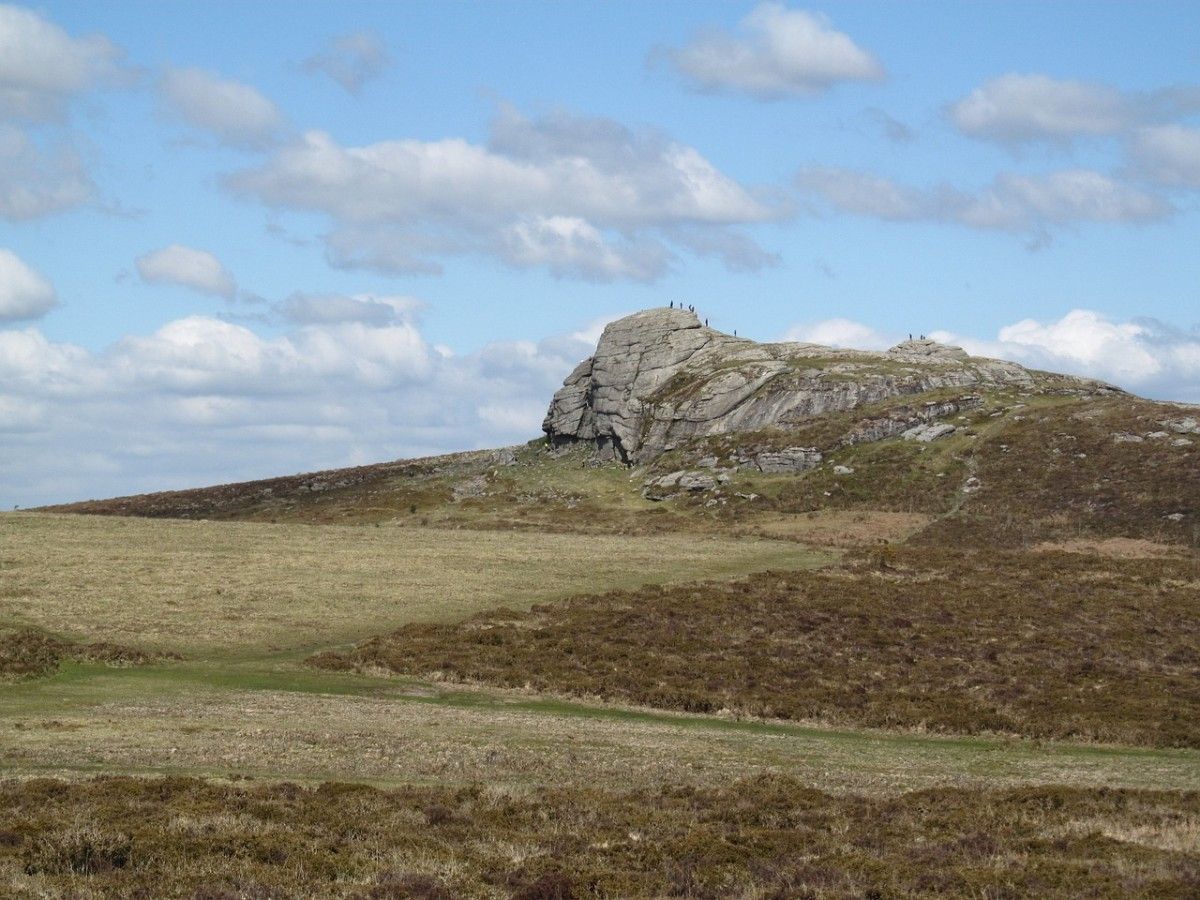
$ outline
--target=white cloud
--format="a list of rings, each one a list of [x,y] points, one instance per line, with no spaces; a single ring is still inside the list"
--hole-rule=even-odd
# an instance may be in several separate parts
[[[136,267],[143,281],[150,284],[176,284],[203,293],[233,299],[237,289],[235,280],[215,256],[208,252],[177,244],[173,244],[136,258]]]
[[[942,330],[932,331],[927,337],[966,349],[972,355],[1011,360],[1035,369],[1079,375],[1105,381],[1142,395],[1167,400],[1200,403],[1200,326],[1184,331],[1147,317],[1117,322],[1094,310],[1075,309],[1055,321],[1022,320],[1000,328],[993,339]],[[880,350],[894,345],[905,336],[884,333],[864,323],[842,318],[792,326],[782,340],[811,342],[837,347]]]
[[[13,221],[31,220],[80,206],[93,200],[94,186],[77,155],[68,149],[42,150],[22,130],[0,124],[0,217]]]
[[[399,296],[378,296],[367,294],[349,296],[333,294],[316,294],[299,292],[291,295],[273,307],[273,311],[287,321],[302,325],[314,325],[353,322],[379,326],[403,321],[411,321],[415,314],[424,308],[424,304],[415,298]]]
[[[986,187],[971,193],[944,184],[926,189],[908,187],[874,174],[833,167],[809,167],[798,172],[797,185],[806,193],[841,211],[892,221],[936,221],[959,224],[979,229],[1046,234],[1051,229],[1089,222],[1134,223],[1166,218],[1174,209],[1161,198],[1103,174],[1088,170],[1068,170],[1033,176],[1001,173]]]
[[[270,145],[278,136],[284,124],[284,117],[276,105],[252,87],[197,68],[167,69],[159,84],[160,96],[168,109],[193,127],[209,132],[222,142],[235,147],[260,148]]]
[[[764,99],[774,99],[791,95],[809,95],[823,91],[840,82],[884,80],[884,69],[871,53],[861,48],[847,35],[834,29],[824,16],[800,10],[790,10],[780,3],[768,2],[757,6],[741,21],[738,35],[716,30],[699,35],[690,43],[666,54],[675,67],[698,91],[738,91]]]
[[[0,248],[0,322],[34,319],[43,315],[57,304],[56,292],[51,283],[24,263],[17,255],[6,249]]]
[[[32,10],[10,5],[0,5],[0,115],[35,120],[54,118],[62,114],[64,105],[71,95],[121,77],[119,62],[122,52],[101,34],[74,39],[57,25]]]
[[[935,331],[933,337],[959,344],[972,353],[1013,360],[1030,366],[1098,378],[1149,396],[1188,402],[1200,402],[1200,330],[1182,331],[1150,318],[1140,318],[1125,322],[1116,322],[1093,310],[1075,309],[1056,321],[1046,322],[1026,319],[1001,328],[993,341]]]
[[[638,281],[653,281],[667,269],[668,253],[660,243],[648,241],[638,245],[617,246],[606,240],[599,230],[583,219],[566,216],[538,216],[505,226],[500,236],[500,256],[511,265],[522,268],[543,266],[554,275],[604,282],[622,278]]]
[[[816,322],[792,326],[785,333],[781,340],[812,343],[841,348],[882,350],[897,344],[897,340],[869,326],[844,318],[835,318]]]
[[[351,94],[358,94],[365,82],[380,75],[389,66],[391,61],[386,46],[380,37],[370,32],[360,31],[333,38],[326,49],[304,61],[303,67],[308,73],[322,72]]]
[[[325,238],[331,263],[341,267],[367,267],[389,272],[438,271],[437,256],[480,252],[517,267],[539,266],[559,275],[602,280],[651,280],[663,272],[670,255],[663,244],[689,245],[688,229],[727,233],[730,227],[780,218],[789,212],[782,203],[759,195],[724,175],[694,149],[653,133],[634,133],[611,120],[578,118],[560,112],[534,122],[507,108],[495,119],[487,147],[455,138],[436,141],[397,140],[344,148],[323,132],[310,132],[277,152],[261,167],[237,173],[226,182],[236,193],[257,198],[273,208],[317,211],[328,215],[337,227]],[[765,253],[755,260],[744,237],[736,262],[749,266],[770,261]]]
[[[383,325],[345,319],[301,326],[279,337],[264,338],[243,326],[199,315],[177,320],[148,335],[130,335],[99,354],[51,341],[34,328],[0,331],[0,418],[5,435],[5,465],[0,468],[0,503],[30,504],[221,482],[478,447],[497,446],[535,438],[549,398],[569,371],[594,348],[569,334],[537,343],[526,341],[492,343],[471,354],[455,355],[428,343],[412,318],[418,302],[407,298],[359,298],[363,302],[393,306],[397,317]]]
[[[1006,142],[1045,140],[1063,141],[1082,136],[1116,135],[1140,124],[1162,121],[1200,109],[1200,88],[1180,87],[1145,93],[1124,92],[1108,85],[1075,80],[1058,80],[1042,74],[1009,73],[987,82],[948,108],[948,115],[958,129],[969,136]]]
[[[1190,128],[1179,125],[1165,125],[1140,129],[1132,140],[1131,153],[1134,166],[1139,174],[1161,184],[1196,189],[1200,189],[1200,129]]]

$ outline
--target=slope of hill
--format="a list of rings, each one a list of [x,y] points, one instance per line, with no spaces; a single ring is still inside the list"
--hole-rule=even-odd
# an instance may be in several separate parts
[[[55,506],[50,511],[169,517],[325,523],[386,523],[616,532],[758,529],[810,538],[815,532],[797,518],[835,513],[875,516],[880,527],[862,529],[856,538],[899,537],[936,522],[929,533],[1009,545],[1083,537],[1128,537],[1200,546],[1200,410],[1136,398],[1100,382],[1028,370],[1014,364],[969,357],[960,350],[925,341],[906,342],[886,353],[838,350],[807,344],[760,345],[703,327],[688,311],[656,309],[613,323],[605,331],[595,355],[577,368],[551,402],[544,439],[522,446],[305,474],[267,480]],[[903,527],[879,515],[911,515]]]

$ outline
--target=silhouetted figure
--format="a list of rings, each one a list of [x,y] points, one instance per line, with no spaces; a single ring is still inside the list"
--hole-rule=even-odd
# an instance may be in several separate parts
[[[912,339],[912,333],[909,333],[908,338],[909,341],[913,340]]]
[[[705,327],[708,327],[709,322],[707,318],[704,321]]]
[[[670,308],[673,308],[673,301],[674,300],[670,301]]]

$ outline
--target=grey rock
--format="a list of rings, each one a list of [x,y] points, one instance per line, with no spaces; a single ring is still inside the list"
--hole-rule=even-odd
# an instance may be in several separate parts
[[[851,467],[843,465],[834,465],[833,470],[834,474],[840,476],[844,476],[853,474],[855,470]]]
[[[821,452],[814,448],[789,447],[777,452],[766,452],[758,454],[754,459],[754,463],[760,471],[766,474],[793,474],[811,470],[821,463],[823,456]]]
[[[1187,438],[1178,438],[1171,441],[1171,446],[1176,447],[1182,447],[1191,446],[1194,442]]]
[[[707,328],[691,311],[658,308],[640,312],[607,325],[592,357],[575,368],[552,400],[542,427],[554,446],[587,441],[603,458],[638,464],[650,462],[667,449],[698,437],[787,426],[806,418],[938,388],[997,386],[1033,390],[1039,377],[1015,363],[970,357],[963,350],[928,341],[905,342],[884,353],[829,348],[809,343],[761,344]],[[1077,378],[1072,383],[1099,390],[1100,384]],[[894,435],[916,424],[910,421]]]
[[[699,468],[715,468],[718,462],[718,458],[714,456],[708,456],[699,460],[694,464]]]
[[[975,493],[982,488],[982,484],[979,478],[975,476],[970,476],[964,483],[962,489],[962,493],[967,494]]]
[[[1177,433],[1184,434],[1200,434],[1200,421],[1193,417],[1186,417],[1179,421],[1160,423]]]
[[[1163,517],[1166,519],[1173,522],[1178,522],[1182,521],[1185,517],[1183,513],[1177,512],[1175,513],[1169,514]]]
[[[929,443],[951,434],[957,430],[955,426],[945,423],[931,423],[916,426],[903,432],[900,436],[905,440]]]
[[[693,492],[701,492],[716,489],[717,479],[705,472],[689,470],[679,470],[659,477],[648,479],[644,484],[642,493],[644,497],[654,500],[664,499],[680,491]]]
[[[1115,433],[1113,436],[1114,441],[1118,443],[1140,443],[1144,442],[1144,438],[1140,435],[1129,433]]]
[[[683,490],[691,492],[697,492],[711,490],[715,488],[717,483],[715,478],[705,473],[697,472],[685,472],[678,480],[677,485]]]

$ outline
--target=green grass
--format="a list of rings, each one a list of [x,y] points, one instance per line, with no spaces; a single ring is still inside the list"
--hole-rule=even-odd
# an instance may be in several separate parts
[[[615,587],[736,575],[770,566],[807,566],[832,559],[788,542],[755,539],[733,540],[677,535],[630,537],[385,527],[335,528],[261,524],[196,522],[21,513],[0,515],[1,623],[32,626],[81,640],[107,640],[129,646],[173,651],[192,656],[261,654],[325,647],[364,638],[391,624],[418,621],[452,621],[495,605],[522,608],[606,585]]]

